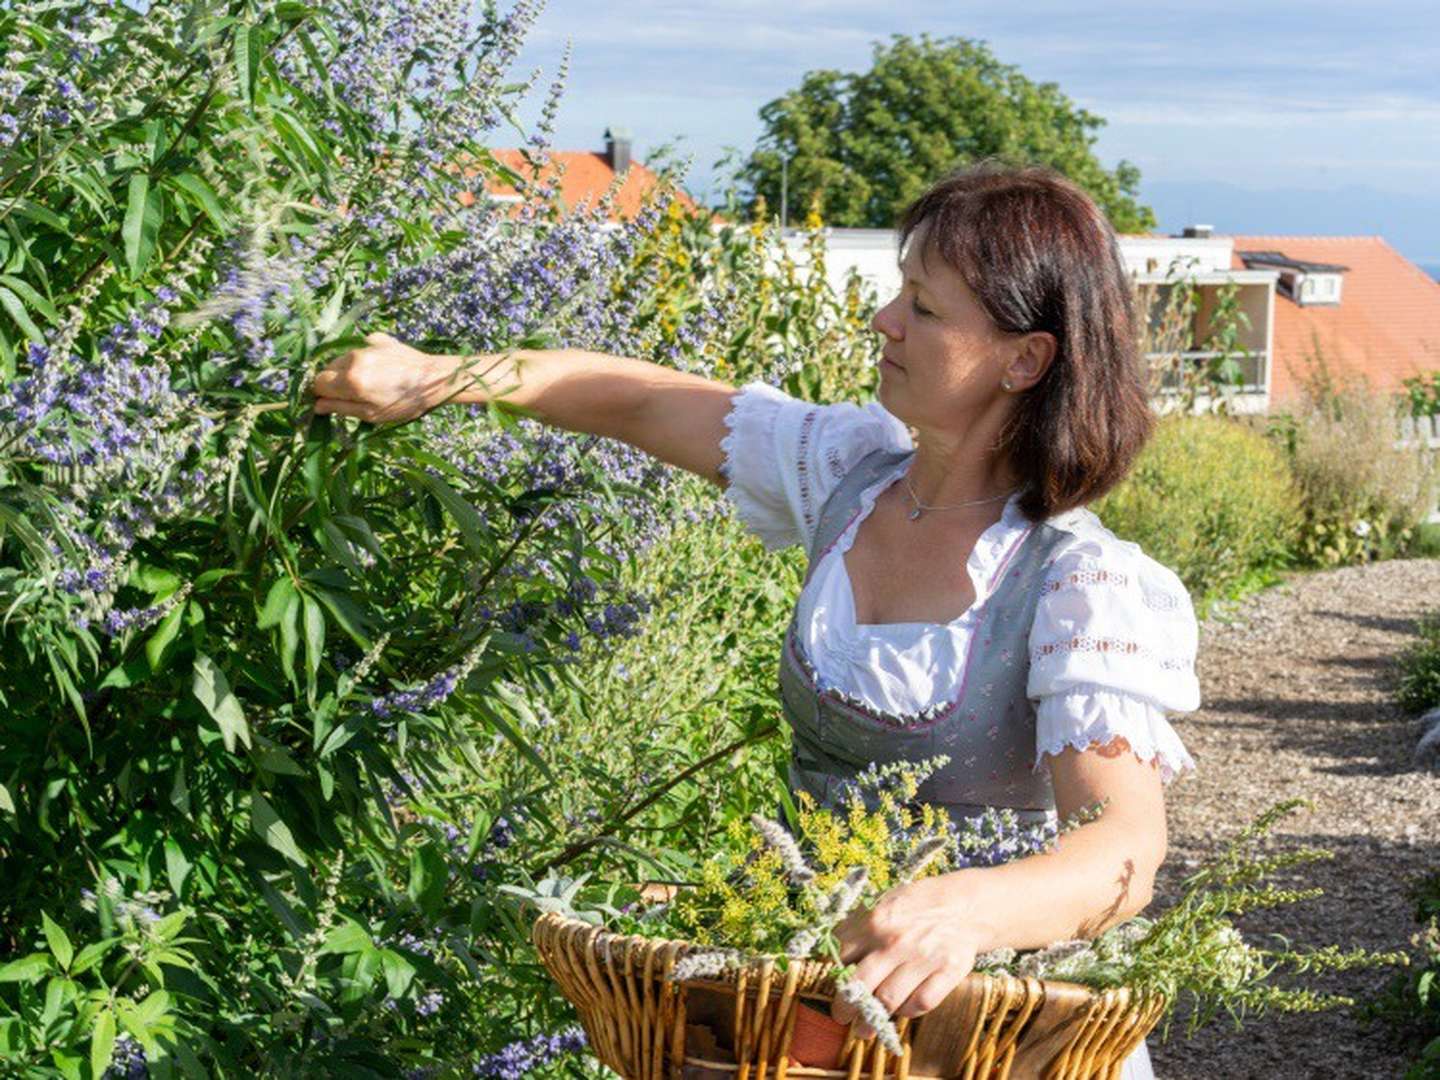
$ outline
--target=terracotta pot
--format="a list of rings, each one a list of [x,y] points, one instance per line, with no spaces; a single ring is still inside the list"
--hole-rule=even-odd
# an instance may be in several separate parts
[[[797,1014],[788,1056],[798,1065],[829,1069],[836,1069],[840,1063],[840,1055],[849,1027],[836,1022],[827,1013],[797,1002]]]

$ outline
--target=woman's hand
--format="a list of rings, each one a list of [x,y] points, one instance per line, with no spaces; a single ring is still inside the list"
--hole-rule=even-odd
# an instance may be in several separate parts
[[[353,416],[372,422],[412,420],[447,400],[458,400],[458,390],[465,389],[464,401],[479,401],[472,377],[458,376],[462,363],[457,357],[429,355],[381,333],[366,335],[367,345],[338,357],[317,374],[313,383],[316,413]]]
[[[937,1007],[970,971],[987,937],[975,923],[965,884],[964,870],[898,886],[884,894],[873,909],[853,914],[836,928],[842,963],[855,965],[854,977],[873,992],[891,1014],[898,1018],[919,1016]],[[857,1016],[854,1007],[836,998],[831,1015],[838,1022],[848,1024]],[[856,1026],[857,1035],[871,1034],[861,1025]]]

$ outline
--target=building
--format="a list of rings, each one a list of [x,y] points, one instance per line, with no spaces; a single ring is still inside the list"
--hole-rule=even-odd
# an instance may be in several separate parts
[[[612,220],[633,217],[659,182],[657,174],[632,156],[632,137],[626,129],[616,127],[605,130],[603,151],[549,151],[539,177],[542,183],[558,180],[560,200],[571,210],[582,204],[596,205],[618,178],[622,178],[611,213]],[[518,149],[493,149],[492,154],[501,165],[521,175],[528,175],[531,169],[524,152]],[[492,200],[519,203],[521,197],[511,185],[491,176],[486,183],[486,192]],[[675,197],[686,210],[695,211],[696,205],[682,189]],[[472,205],[476,195],[467,192],[460,197],[463,205]],[[480,170],[466,169],[466,177],[474,177]]]
[[[1217,236],[1209,226],[1196,224],[1177,236],[1125,234],[1119,238],[1121,256],[1150,310],[1151,361],[1176,355],[1196,365],[1218,355],[1210,345],[1213,318],[1227,290],[1233,289],[1234,304],[1243,315],[1232,351],[1240,362],[1243,382],[1231,401],[1237,411],[1262,412],[1294,403],[1301,396],[1307,372],[1320,356],[1333,374],[1359,376],[1381,391],[1398,391],[1406,377],[1440,369],[1440,285],[1378,237]],[[827,275],[838,289],[853,268],[884,299],[900,289],[895,232],[871,229],[831,229],[827,231]],[[1193,286],[1197,295],[1188,326],[1164,341],[1157,340],[1162,311],[1173,289]],[[805,257],[802,232],[790,230],[785,243],[797,260]]]
[[[1274,269],[1278,274],[1274,312],[1270,394],[1273,404],[1289,402],[1300,396],[1306,374],[1321,360],[1333,373],[1363,377],[1374,390],[1398,392],[1408,377],[1440,369],[1440,284],[1379,237],[1235,236],[1231,267]]]

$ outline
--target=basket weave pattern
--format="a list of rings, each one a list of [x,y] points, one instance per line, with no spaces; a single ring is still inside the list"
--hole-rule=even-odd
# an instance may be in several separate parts
[[[904,1054],[894,1058],[875,1040],[846,1039],[839,1070],[797,1066],[788,1056],[801,1000],[825,1010],[834,993],[833,969],[820,961],[791,962],[783,972],[771,960],[758,961],[711,980],[675,984],[665,978],[677,960],[696,947],[687,943],[615,934],[578,920],[548,913],[535,922],[533,937],[543,964],[579,1013],[595,1056],[627,1080],[680,1080],[687,1074],[706,1078],[733,1075],[735,1080],[785,1080],[790,1077],[881,1080],[889,1074],[896,1080],[1021,1080],[1118,1080],[1124,1061],[1161,1017],[1165,1002],[1120,988],[1098,992],[1075,984],[972,973],[934,1013],[897,1023]],[[698,1023],[730,1042],[723,1060],[691,1044]]]

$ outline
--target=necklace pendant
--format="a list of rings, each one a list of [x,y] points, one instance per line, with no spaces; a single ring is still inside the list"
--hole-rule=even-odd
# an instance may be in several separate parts
[[[908,513],[908,519],[912,521],[918,520],[922,514],[922,509],[918,507]]]

